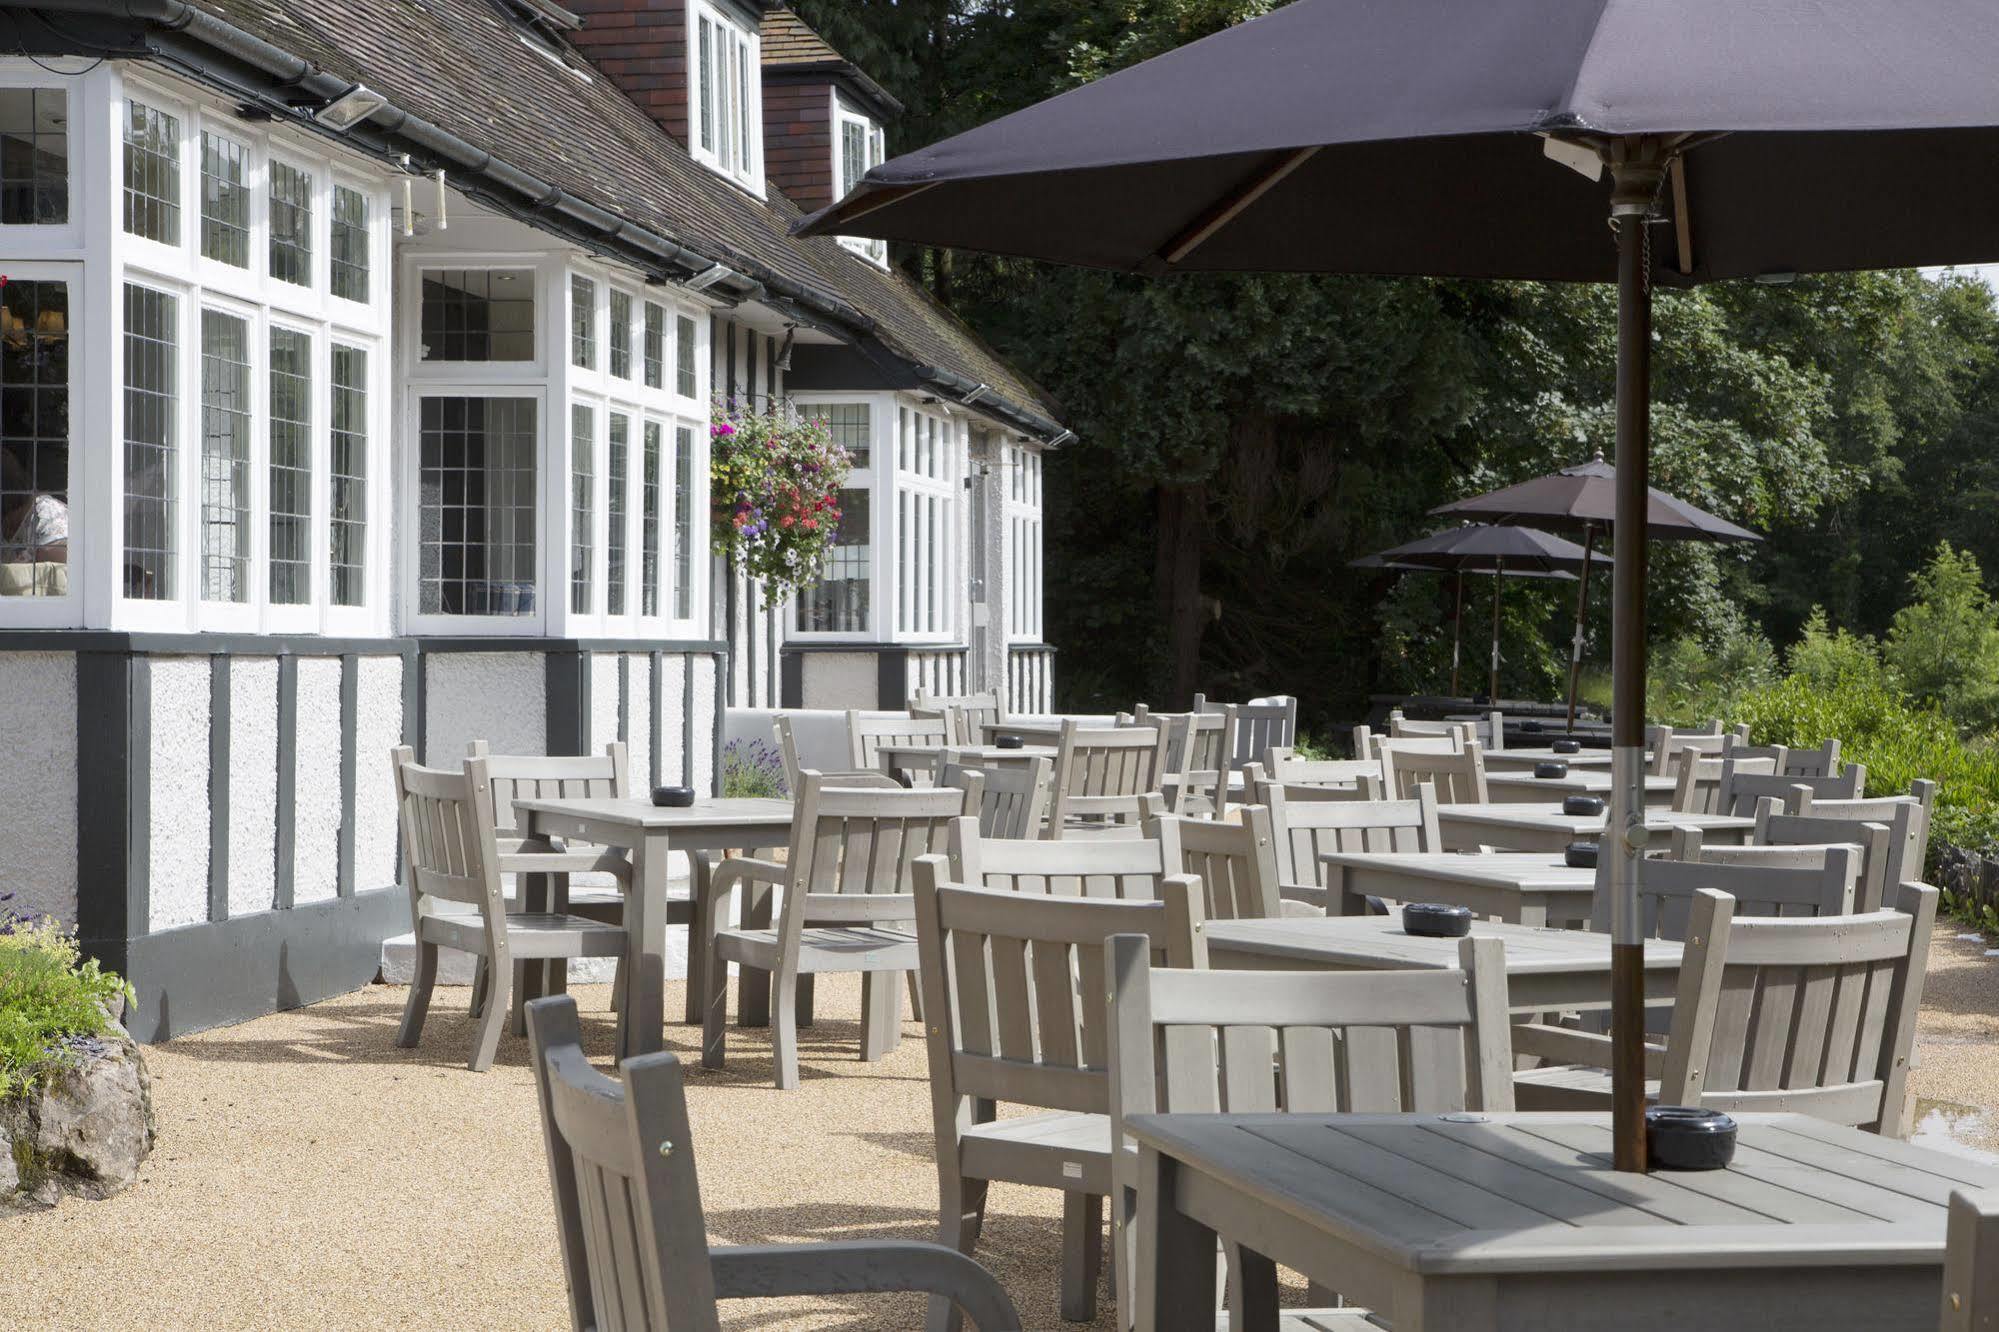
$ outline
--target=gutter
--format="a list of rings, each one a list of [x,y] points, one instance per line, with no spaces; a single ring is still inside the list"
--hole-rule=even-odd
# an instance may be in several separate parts
[[[339,142],[366,147],[389,160],[400,156],[388,141],[401,140],[471,179],[527,202],[512,209],[545,226],[551,212],[582,232],[585,242],[616,251],[642,268],[669,277],[689,277],[720,265],[726,273],[713,287],[726,290],[736,303],[782,298],[834,322],[859,337],[879,337],[877,322],[842,299],[773,272],[756,277],[615,214],[525,170],[386,100],[381,108],[348,130],[334,130],[294,105],[275,103],[299,123]],[[235,94],[244,93],[232,75],[195,48],[207,48],[261,73],[282,89],[295,89],[323,106],[360,86],[181,0],[34,0],[30,8],[144,22],[165,30],[167,40],[147,49],[201,80]],[[992,395],[988,410],[1045,439],[1066,433],[1058,424]],[[978,386],[952,371],[917,365],[916,375],[961,394]]]
[[[1073,437],[1073,433],[1048,418],[1017,405],[994,392],[989,386],[940,367],[919,365],[913,368],[917,378],[934,386],[960,404],[1000,418],[1017,429],[1035,436],[1051,447]]]

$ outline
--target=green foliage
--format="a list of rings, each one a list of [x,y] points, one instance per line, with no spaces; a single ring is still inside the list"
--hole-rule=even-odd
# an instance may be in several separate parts
[[[1777,654],[1767,639],[1737,616],[1730,616],[1708,642],[1691,637],[1676,638],[1654,652],[1648,671],[1648,716],[1681,724],[1699,723],[1711,718],[1736,716],[1747,695],[1774,682],[1780,674]]]
[[[1938,546],[1929,564],[1910,579],[1917,600],[1896,612],[1884,651],[1884,658],[1913,697],[1935,706],[1963,727],[1988,731],[1999,719],[1999,609],[1985,590],[1977,560],[1967,551],[1956,551],[1946,542]]]
[[[789,793],[781,756],[772,746],[760,740],[743,741],[733,740],[724,745],[722,756],[721,790],[724,797],[787,797]]]
[[[103,971],[95,959],[81,960],[75,939],[52,919],[28,922],[0,913],[0,1101],[22,1096],[74,1061],[72,1041],[104,1034],[111,1024],[106,1009],[121,997],[131,998],[130,988],[120,977]]]
[[[1804,626],[1802,637],[1791,649],[1786,660],[1791,673],[1815,688],[1836,689],[1855,687],[1892,692],[1899,688],[1882,660],[1879,646],[1873,639],[1844,629],[1830,629],[1824,608],[1814,607]]]

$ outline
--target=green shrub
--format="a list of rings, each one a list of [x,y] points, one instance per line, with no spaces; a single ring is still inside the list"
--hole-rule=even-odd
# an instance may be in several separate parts
[[[1968,551],[1960,552],[1942,542],[1927,566],[1910,579],[1916,600],[1896,613],[1883,653],[1884,660],[1897,673],[1910,696],[1934,705],[1961,727],[1986,732],[1999,722],[1999,610],[1985,590],[1978,562]]]
[[[1725,626],[1712,641],[1688,638],[1672,641],[1654,653],[1648,669],[1647,713],[1652,718],[1690,725],[1735,714],[1744,695],[1777,679],[1780,673],[1777,653],[1768,640],[1741,620]]]
[[[118,976],[102,971],[96,959],[81,960],[75,939],[51,918],[34,923],[13,916],[0,906],[0,1101],[24,1095],[74,1059],[73,1041],[106,1033],[111,1021],[106,1008],[132,993]]]
[[[721,792],[725,798],[748,797],[781,798],[789,795],[781,756],[774,747],[760,740],[730,741],[724,746],[722,757]]]

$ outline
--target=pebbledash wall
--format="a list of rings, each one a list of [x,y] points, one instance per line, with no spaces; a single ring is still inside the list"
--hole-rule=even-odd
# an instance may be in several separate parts
[[[683,783],[714,790],[726,648],[721,642],[288,638],[33,631],[0,634],[0,741],[11,760],[0,772],[9,817],[0,823],[0,858],[18,910],[74,923],[85,949],[130,978],[140,999],[128,1022],[138,1039],[152,1041],[353,990],[376,976],[382,939],[408,928],[408,896],[398,885],[398,830],[387,760],[392,746],[410,743],[424,759],[448,764],[476,737],[511,753],[596,753],[614,739],[629,745],[635,784]]]

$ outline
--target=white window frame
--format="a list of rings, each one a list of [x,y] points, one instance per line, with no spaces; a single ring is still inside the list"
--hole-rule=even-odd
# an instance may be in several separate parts
[[[765,197],[760,41],[758,31],[721,6],[702,0],[691,0],[687,7],[687,70],[690,150],[697,161],[761,199]],[[711,70],[716,85],[712,90],[704,82],[703,47],[711,31],[715,34]],[[703,117],[711,107],[715,118],[715,132],[711,142],[703,142]]]
[[[877,121],[855,107],[836,92],[834,110],[834,132],[832,138],[832,178],[836,184],[835,197],[842,198],[858,184],[859,176],[851,180],[847,177],[844,151],[846,131],[849,125],[859,125],[865,144],[862,176],[885,160],[885,131]],[[840,236],[840,245],[885,269],[888,263],[887,242],[876,238]]]
[[[122,522],[122,489],[115,512],[108,511],[108,493],[102,483],[106,452],[122,457],[123,437],[112,441],[110,450],[92,451],[85,441],[105,438],[96,425],[107,417],[109,393],[78,392],[86,366],[101,359],[86,360],[86,350],[103,342],[90,326],[95,304],[86,310],[86,266],[72,261],[9,261],[5,272],[12,281],[63,282],[68,288],[69,381],[67,386],[70,443],[68,466],[68,590],[63,597],[0,597],[0,628],[76,628],[86,623],[86,604],[94,589],[90,577],[104,565],[90,551],[91,539],[115,520]],[[122,354],[116,393],[122,398]],[[122,319],[117,337],[122,344]]]
[[[400,550],[405,631],[418,634],[631,639],[705,638],[708,609],[708,315],[697,303],[621,269],[561,250],[489,252],[437,249],[399,256],[406,352],[400,357],[408,458],[400,470],[405,496],[399,508],[400,526],[409,533]],[[528,616],[449,615],[418,612],[420,544],[418,440],[421,399],[429,397],[537,397],[536,612]],[[517,362],[420,361],[421,283],[426,272],[452,269],[532,270],[535,301],[535,358]],[[586,406],[593,412],[591,598],[586,612],[570,610],[572,541],[570,424],[572,406]],[[688,427],[695,443],[692,605],[686,617],[673,617],[674,553],[672,536],[675,428]],[[643,444],[646,421],[662,425],[661,537],[656,615],[642,614]],[[625,526],[626,610],[609,614],[609,427],[612,414],[628,417]],[[597,350],[594,367],[577,367],[571,357],[572,276],[593,283],[590,317]],[[632,367],[629,379],[610,372],[609,317],[613,290],[631,300]],[[647,302],[664,309],[661,387],[644,385],[643,318]],[[697,382],[692,396],[679,394],[675,368],[681,316],[693,319]]]
[[[0,63],[0,89],[66,92],[68,172],[68,221],[58,224],[0,224],[0,244],[5,244],[7,255],[39,255],[81,251],[85,234],[84,209],[104,207],[87,188],[93,183],[83,167],[83,136],[98,118],[85,113],[101,109],[102,97],[96,90],[98,83],[89,76],[60,75],[27,61]],[[122,193],[109,202],[122,204]],[[120,186],[122,191],[122,152],[120,158]]]
[[[859,403],[869,408],[869,464],[854,467],[844,488],[869,492],[869,540],[868,609],[865,627],[858,630],[811,630],[799,628],[796,597],[788,599],[783,617],[784,638],[817,643],[872,643],[886,641],[893,623],[884,613],[885,597],[894,595],[885,568],[885,539],[891,530],[881,497],[892,494],[892,469],[885,467],[885,459],[893,441],[892,427],[895,399],[890,395],[849,392],[811,392],[793,395],[786,407],[809,419],[818,408]]]
[[[1043,642],[1045,605],[1043,556],[1045,540],[1043,489],[1044,452],[1022,440],[1006,443],[1002,455],[1005,472],[1002,490],[1003,536],[1002,558],[1005,579],[1006,639],[1009,643],[1036,644]]]
[[[103,393],[84,395],[84,428],[110,443],[104,466],[82,472],[94,493],[82,509],[84,578],[90,587],[84,621],[120,630],[381,636],[391,632],[389,484],[391,466],[387,364],[391,348],[391,311],[381,257],[389,254],[389,182],[325,142],[287,128],[244,123],[229,109],[161,74],[108,66],[86,123],[72,110],[72,174],[82,161],[106,203],[86,244],[96,281],[86,316],[106,326],[79,364],[104,367]],[[177,303],[175,597],[161,602],[123,596],[123,289],[128,282],[172,294]],[[250,599],[242,603],[204,601],[201,594],[201,311],[208,307],[245,319],[250,327],[253,419]],[[300,607],[269,603],[268,344],[273,324],[307,332],[312,339],[310,601]],[[336,341],[368,352],[366,540],[362,607],[330,606],[331,345]],[[179,245],[169,246],[126,234],[122,222],[124,103],[130,98],[178,117],[182,220]],[[242,270],[201,256],[201,135],[208,129],[246,147],[245,182],[250,198],[249,266]],[[313,282],[310,288],[269,280],[268,162],[275,157],[311,174]],[[371,301],[367,304],[330,299],[330,190],[335,178],[369,199]],[[0,624],[26,623],[0,605]],[[77,491],[80,472],[73,448],[71,487]],[[72,107],[91,82],[73,84]]]

